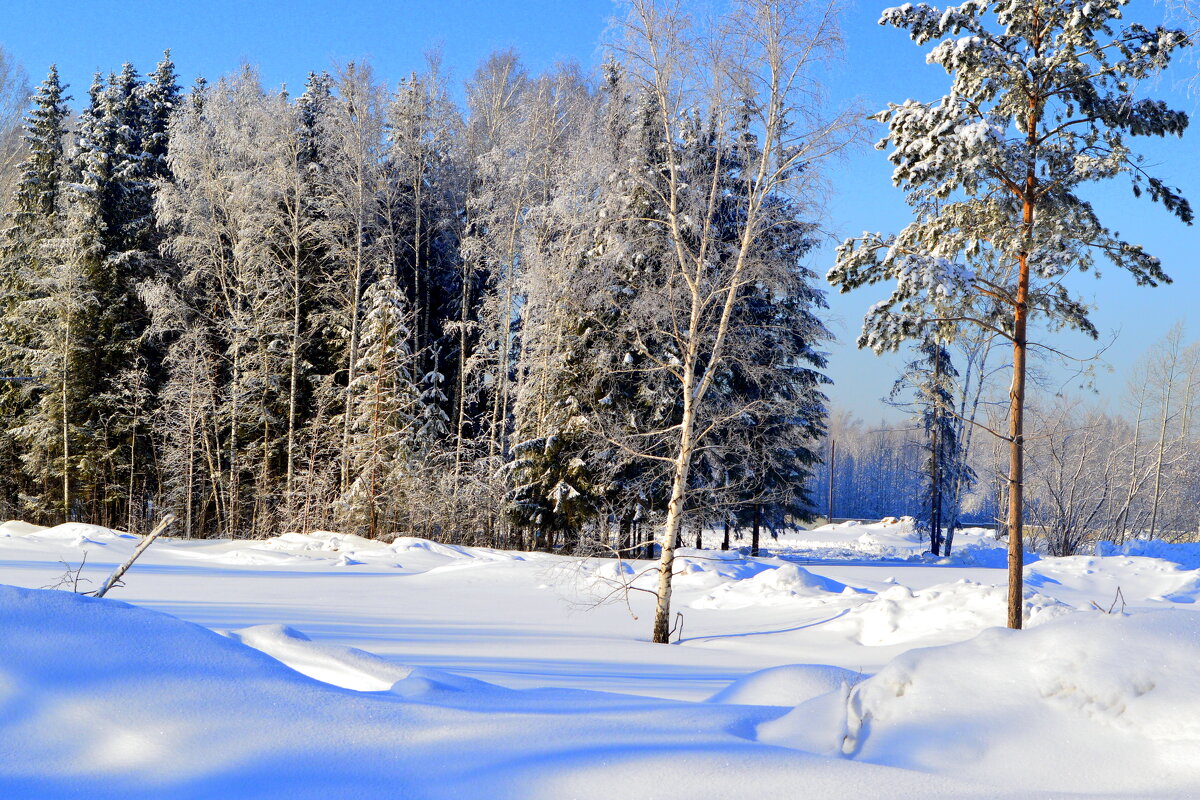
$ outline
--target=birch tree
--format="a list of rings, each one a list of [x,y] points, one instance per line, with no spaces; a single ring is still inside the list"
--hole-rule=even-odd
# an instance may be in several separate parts
[[[617,47],[621,59],[647,96],[660,163],[642,174],[653,207],[647,223],[663,240],[663,281],[655,298],[667,313],[657,319],[655,332],[667,347],[646,352],[674,385],[681,403],[679,421],[665,432],[672,443],[663,459],[670,469],[670,489],[662,535],[653,641],[663,643],[669,640],[674,551],[683,518],[692,461],[717,420],[709,408],[717,394],[712,389],[730,360],[732,322],[745,296],[744,288],[764,278],[758,244],[762,233],[803,209],[819,192],[814,182],[822,161],[842,148],[856,130],[848,117],[823,115],[816,75],[840,47],[834,6],[813,7],[794,2],[737,2],[729,13],[704,28],[677,7],[634,1]],[[736,203],[728,201],[727,183],[739,186]],[[704,141],[703,150],[686,146],[693,141]],[[789,198],[794,204],[778,204],[776,198]]]

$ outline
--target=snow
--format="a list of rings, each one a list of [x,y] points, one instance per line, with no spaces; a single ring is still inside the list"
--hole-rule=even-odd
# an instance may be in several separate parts
[[[45,589],[87,557],[82,573],[92,588],[137,545],[138,538],[95,526],[0,524],[0,623],[0,797],[145,797],[666,798],[795,796],[929,798],[1062,796],[1195,797],[1200,790],[1200,685],[1193,680],[1200,653],[1197,546],[1136,542],[1085,556],[1041,559],[1027,566],[1027,631],[1005,631],[1002,545],[982,529],[959,534],[960,552],[943,560],[928,555],[906,519],[882,524],[844,524],[764,538],[763,558],[709,549],[680,551],[674,602],[683,619],[678,645],[648,644],[652,563],[517,553],[404,539],[388,544],[330,532],[282,535],[259,542],[159,540],[104,601]]]
[[[849,736],[842,749],[856,759],[1019,787],[1028,791],[1141,792],[1148,796],[1200,783],[1200,688],[1195,680],[1195,666],[1200,655],[1200,615],[1155,611],[1131,617],[1079,613],[1021,634],[1001,629],[988,630],[968,642],[941,648],[915,650],[900,657],[852,690]],[[953,731],[953,737],[928,735],[936,730]]]

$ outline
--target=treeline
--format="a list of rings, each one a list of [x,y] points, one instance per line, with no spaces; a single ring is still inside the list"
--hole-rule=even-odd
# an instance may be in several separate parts
[[[705,437],[684,459],[689,521],[773,527],[813,513],[809,487],[825,425],[822,294],[802,260],[812,246],[811,195],[751,173],[763,149],[750,96],[734,90],[666,119],[640,64],[616,51],[597,76],[566,65],[535,76],[509,51],[490,56],[465,85],[466,109],[459,109],[436,61],[390,88],[362,64],[311,75],[300,94],[266,89],[252,69],[182,90],[169,55],[145,78],[131,65],[93,80],[79,114],[54,68],[34,94],[0,242],[0,352],[5,380],[0,387],[0,514],[45,522],[79,519],[139,531],[164,512],[176,513],[183,535],[241,537],[326,527],[380,538],[408,534],[495,546],[636,548],[648,542],[671,501],[682,420]],[[704,272],[680,270],[674,256],[694,245]],[[797,156],[779,175],[803,175],[807,162]]]
[[[1200,344],[1189,340],[1181,322],[1136,361],[1123,394],[1091,402],[1042,388],[1031,394],[1025,503],[1030,547],[1055,556],[1087,552],[1099,541],[1120,545],[1136,537],[1195,542],[1200,536]],[[832,414],[822,450],[826,462],[813,479],[813,493],[821,514],[827,513],[831,479],[835,517],[866,518],[906,514],[922,521],[929,518],[929,435],[922,418],[929,412],[926,401],[909,420],[871,425],[847,414]],[[957,435],[971,445],[961,453],[966,480],[947,491],[945,524],[1002,526],[1006,507],[1007,459],[1004,440],[983,431],[967,441],[966,425],[995,430],[1004,423],[1003,373],[974,387],[955,372],[950,391],[963,415]],[[958,343],[956,359],[972,366],[965,373],[985,371],[980,348]]]
[[[1063,397],[1046,397],[1034,405],[1029,484],[1029,516],[1041,548],[1053,555],[1071,555],[1103,540],[1120,545],[1133,538],[1157,538],[1172,541],[1198,541],[1200,530],[1200,342],[1188,342],[1182,324],[1176,324],[1162,341],[1150,348],[1131,372],[1127,390],[1116,403],[1101,405]]]

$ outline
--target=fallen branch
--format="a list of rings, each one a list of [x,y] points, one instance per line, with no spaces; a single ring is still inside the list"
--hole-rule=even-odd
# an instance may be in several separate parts
[[[102,597],[114,586],[137,559],[149,546],[176,518],[173,514],[167,514],[149,534],[145,536],[127,560],[113,571],[113,572],[100,587],[92,594],[96,597]]]

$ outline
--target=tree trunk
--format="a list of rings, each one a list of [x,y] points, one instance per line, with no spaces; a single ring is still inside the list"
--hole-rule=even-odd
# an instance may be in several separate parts
[[[756,504],[753,508],[751,548],[751,557],[757,557],[760,555],[760,540],[761,518],[761,505]]]
[[[1022,629],[1023,615],[1023,469],[1024,449],[1023,430],[1026,378],[1027,334],[1027,302],[1029,287],[1029,268],[1026,254],[1021,254],[1020,268],[1014,320],[1013,351],[1013,373],[1010,394],[1010,462],[1008,485],[1008,628]],[[1032,221],[1032,207],[1026,204],[1026,220]]]
[[[833,524],[833,518],[834,510],[836,451],[836,440],[831,437],[830,442],[829,483],[828,489],[827,520],[827,524]]]
[[[685,397],[683,419],[681,426],[681,440],[673,474],[672,489],[662,538],[659,562],[659,576],[655,617],[652,639],[653,643],[669,643],[670,600],[672,591],[673,561],[682,519],[686,485],[692,452],[693,416],[694,410],[687,396],[691,389],[690,381],[685,381]]]
[[[1161,409],[1161,419],[1160,430],[1156,450],[1155,479],[1152,500],[1151,516],[1149,526],[1149,538],[1153,539],[1156,531],[1159,508],[1162,491],[1162,474],[1166,443],[1166,437],[1170,413],[1171,397],[1173,393],[1175,372],[1174,357],[1172,353],[1172,363],[1169,369],[1164,370],[1164,379],[1165,383]]]

